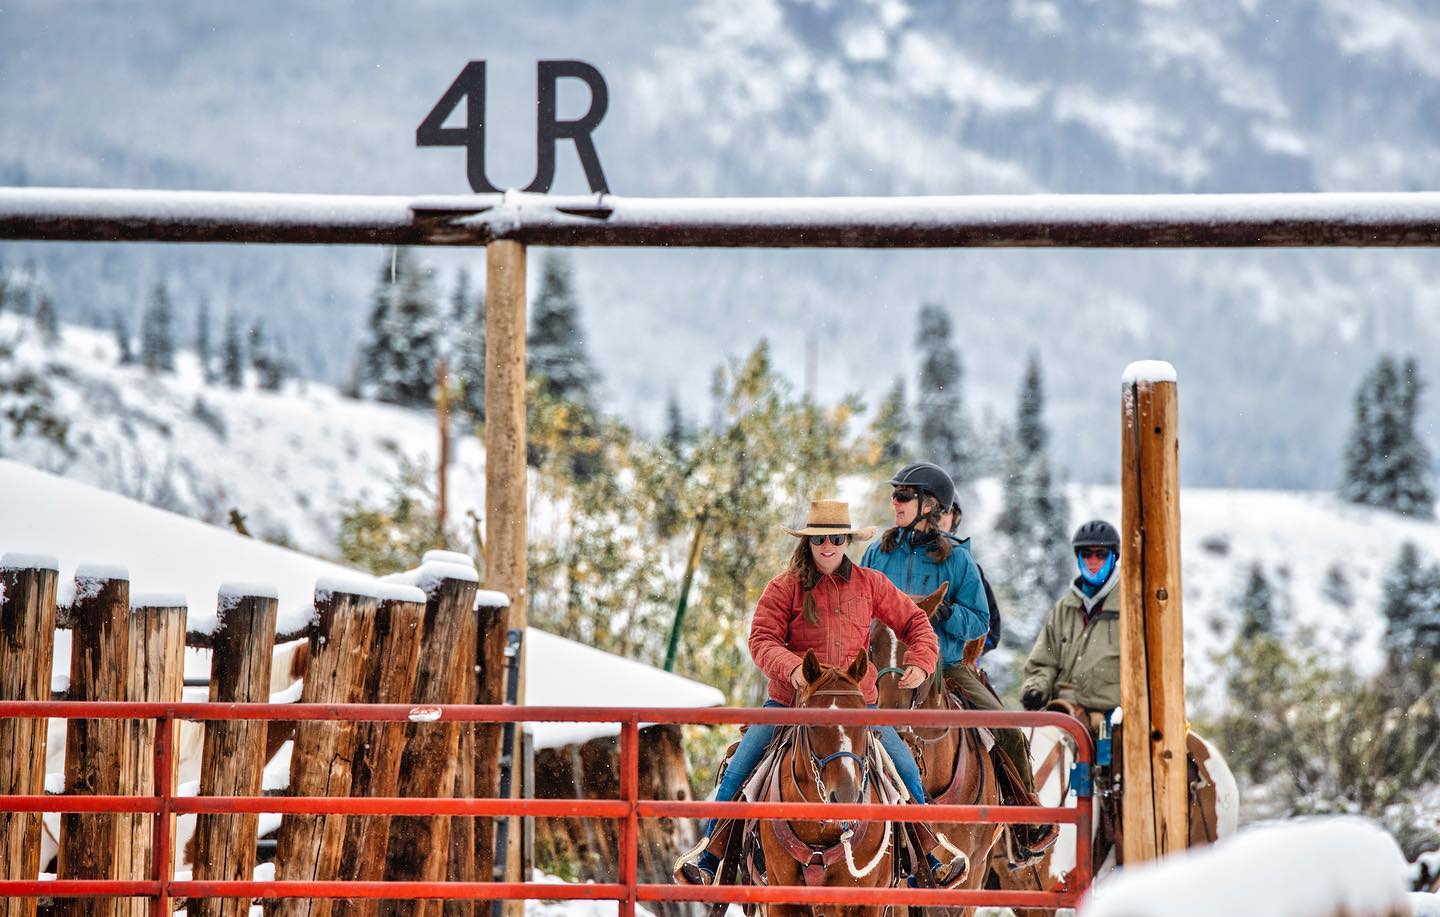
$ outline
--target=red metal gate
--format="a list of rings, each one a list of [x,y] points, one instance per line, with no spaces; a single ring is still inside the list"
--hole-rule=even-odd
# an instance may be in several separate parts
[[[0,701],[0,718],[155,719],[154,796],[0,796],[0,811],[155,813],[153,875],[147,880],[0,880],[0,896],[59,897],[123,896],[151,898],[151,917],[162,917],[166,897],[521,899],[618,901],[621,917],[632,917],[637,901],[672,901],[1050,907],[1074,907],[1090,884],[1092,802],[1086,778],[1071,783],[1082,787],[1073,808],[953,805],[910,806],[651,800],[638,798],[638,732],[643,724],[768,724],[964,726],[1056,726],[1074,739],[1078,767],[1087,776],[1094,754],[1088,730],[1073,718],[1055,713],[748,708],[590,708],[472,705],[252,704]],[[620,798],[614,800],[284,797],[177,797],[170,792],[172,739],[176,719],[198,721],[237,720],[427,722],[612,722],[620,725]],[[601,884],[390,881],[229,881],[173,880],[170,815],[189,813],[299,813],[306,814],[596,817],[622,820],[618,883]],[[1054,891],[758,886],[695,887],[638,882],[638,819],[711,816],[911,821],[1070,824],[1076,828],[1076,865],[1062,888]]]

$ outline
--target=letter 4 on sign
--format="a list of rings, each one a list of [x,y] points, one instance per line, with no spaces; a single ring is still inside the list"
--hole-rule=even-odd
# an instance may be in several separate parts
[[[557,140],[568,139],[574,143],[591,190],[598,193],[609,191],[591,136],[608,109],[608,91],[601,73],[590,64],[573,60],[538,61],[537,150],[538,163],[535,178],[524,190],[528,192],[547,193],[552,186],[555,172],[555,148]],[[486,66],[484,61],[470,61],[462,70],[416,130],[416,142],[419,147],[462,146],[467,149],[467,175],[470,186],[475,193],[500,191],[488,179],[485,169],[485,128]],[[581,118],[561,121],[557,117],[557,83],[563,76],[581,79],[591,91],[591,107]],[[465,127],[448,128],[443,126],[447,118],[459,105],[462,98],[467,102]]]

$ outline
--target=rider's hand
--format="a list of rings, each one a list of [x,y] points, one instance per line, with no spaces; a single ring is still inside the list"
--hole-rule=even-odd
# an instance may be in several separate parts
[[[803,672],[803,665],[797,665],[790,675],[789,679],[791,684],[797,691],[805,688],[808,683]]]
[[[903,689],[912,689],[917,688],[924,682],[928,675],[922,668],[912,665],[906,665],[904,673],[898,683],[899,687]]]
[[[1039,710],[1044,704],[1044,696],[1038,689],[1029,689],[1023,693],[1021,700],[1022,706],[1027,710]]]

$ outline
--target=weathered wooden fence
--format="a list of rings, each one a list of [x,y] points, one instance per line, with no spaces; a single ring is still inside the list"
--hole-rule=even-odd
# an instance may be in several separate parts
[[[380,581],[317,581],[312,616],[287,633],[272,589],[231,583],[220,588],[215,613],[187,608],[184,596],[132,595],[124,567],[81,566],[76,573],[73,601],[57,604],[58,565],[52,557],[9,554],[0,559],[0,700],[51,701],[56,629],[71,631],[71,655],[66,700],[180,701],[186,646],[210,651],[209,700],[214,703],[269,702],[273,648],[278,641],[307,639],[309,655],[298,700],[308,703],[503,703],[505,634],[509,623],[504,596],[479,590],[475,568],[459,554],[430,560],[417,571]],[[55,865],[41,861],[43,824],[40,812],[5,812],[6,795],[150,795],[154,782],[154,721],[113,719],[68,721],[62,789],[58,774],[46,776],[46,720],[0,718],[0,879],[33,880],[46,871],[67,879],[142,879],[152,874],[154,813],[68,812],[61,816]],[[315,796],[483,796],[495,793],[499,751],[496,727],[448,722],[373,723],[307,721],[294,725],[288,794]],[[280,822],[274,867],[277,880],[490,879],[495,859],[490,818],[440,816],[405,817],[286,814]],[[276,742],[262,721],[236,720],[205,724],[199,795],[261,796],[263,768]],[[251,879],[257,864],[256,813],[200,814],[192,836],[175,850],[177,868],[189,867],[195,880]],[[267,914],[301,917],[337,915],[477,913],[474,902],[283,899],[265,904]],[[37,912],[138,917],[149,907],[143,899],[88,897],[60,900],[13,898],[0,900],[0,917],[33,917]],[[248,915],[250,900],[217,898],[185,902],[190,915]],[[174,791],[176,767],[167,776]]]

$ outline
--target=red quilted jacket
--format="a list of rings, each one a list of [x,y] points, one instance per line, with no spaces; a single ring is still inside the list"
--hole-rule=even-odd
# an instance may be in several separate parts
[[[938,641],[924,612],[880,571],[856,566],[846,559],[834,574],[823,576],[813,590],[818,622],[810,625],[803,616],[803,594],[797,575],[783,574],[770,581],[759,600],[750,629],[749,646],[753,659],[769,680],[769,698],[792,706],[795,693],[789,675],[802,663],[805,651],[813,649],[821,663],[844,668],[850,664],[858,652],[868,649],[871,621],[879,620],[891,627],[908,647],[905,662],[931,672],[938,658]],[[862,685],[867,703],[876,703],[876,668],[869,665]]]

